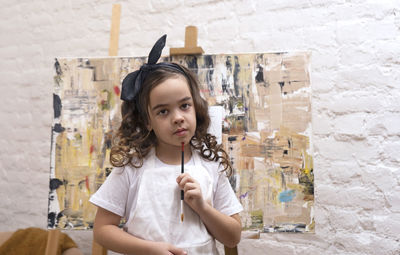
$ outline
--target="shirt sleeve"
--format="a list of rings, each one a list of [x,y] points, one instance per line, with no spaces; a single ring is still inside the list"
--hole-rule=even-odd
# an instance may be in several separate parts
[[[114,168],[110,175],[109,175],[105,181],[97,191],[96,193],[92,195],[89,201],[93,204],[118,215],[124,217],[126,212],[125,211],[129,190],[129,178],[128,173],[129,169],[121,168]]]
[[[213,200],[214,204],[214,208],[223,213],[230,216],[237,213],[242,212],[243,208],[236,196],[229,182],[228,178],[225,174],[225,172],[219,172],[216,174],[217,182],[216,189]]]

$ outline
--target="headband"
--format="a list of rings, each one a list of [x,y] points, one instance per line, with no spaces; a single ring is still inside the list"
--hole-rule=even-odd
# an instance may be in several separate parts
[[[179,72],[186,76],[185,72],[181,69],[179,65],[173,63],[163,62],[157,64],[162,52],[163,48],[165,47],[167,35],[163,35],[154,45],[149,54],[147,63],[142,65],[139,70],[133,72],[128,74],[124,79],[122,83],[121,98],[124,101],[130,102],[135,101],[137,108],[140,110],[137,98],[142,86],[145,79],[151,72],[161,67],[165,67]]]

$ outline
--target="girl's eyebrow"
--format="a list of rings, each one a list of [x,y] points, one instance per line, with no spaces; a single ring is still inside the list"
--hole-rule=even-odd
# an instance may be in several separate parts
[[[191,97],[187,96],[189,97],[184,97],[183,99],[179,100],[179,103],[186,102],[184,101],[189,101],[193,98]]]
[[[152,111],[157,110],[155,109],[162,108],[168,106],[168,104],[158,104],[152,108]],[[185,97],[178,101],[178,103],[180,103],[191,100],[193,98],[191,97],[187,96],[189,97]]]

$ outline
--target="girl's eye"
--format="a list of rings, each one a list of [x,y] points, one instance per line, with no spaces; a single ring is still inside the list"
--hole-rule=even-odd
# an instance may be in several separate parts
[[[169,112],[165,109],[161,110],[158,112],[158,115],[165,115]]]
[[[185,103],[181,105],[181,108],[185,110],[189,108],[191,106],[189,105],[191,104]]]

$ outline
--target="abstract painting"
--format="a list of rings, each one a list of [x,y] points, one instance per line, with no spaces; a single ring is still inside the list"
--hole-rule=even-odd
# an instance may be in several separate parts
[[[224,54],[195,56],[181,56],[165,57],[160,61],[170,61],[184,64],[199,76],[202,95],[211,105],[223,110],[213,117],[214,122],[213,126],[221,129],[220,138],[235,170],[229,180],[244,208],[241,217],[244,230],[257,230],[261,232],[289,232],[314,233],[314,189],[311,114],[311,88],[309,71],[310,54],[303,52],[290,53]],[[48,228],[88,229],[92,228],[96,208],[88,202],[89,198],[101,185],[112,169],[108,160],[113,136],[121,120],[120,111],[120,85],[124,77],[130,72],[137,69],[147,60],[143,57],[114,58],[93,58],[55,59],[54,117],[52,133]]]

